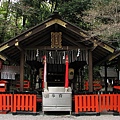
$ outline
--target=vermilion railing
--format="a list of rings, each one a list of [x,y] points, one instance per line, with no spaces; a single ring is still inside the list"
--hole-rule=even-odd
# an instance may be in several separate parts
[[[3,114],[7,113],[7,111],[15,113],[15,112],[20,111],[28,111],[26,112],[36,113],[36,109],[37,99],[36,94],[29,93],[15,94],[0,93],[0,113]]]
[[[98,112],[96,113],[100,112],[99,113],[104,111],[104,110],[108,111],[112,111],[119,112],[120,114],[120,94],[116,94],[112,93],[113,94],[92,94],[86,95],[88,94],[84,95],[75,95],[75,113],[78,114],[80,112]]]
[[[78,114],[80,112],[92,112],[90,111],[95,112],[99,112],[98,96],[99,95],[92,95],[94,94],[90,95],[75,95],[75,113]]]
[[[35,114],[36,110],[36,103],[37,99],[35,94],[14,94],[13,97],[13,113],[19,111],[27,111],[34,112]]]
[[[120,99],[120,94],[100,94],[99,97],[100,113],[101,112],[105,110],[108,111],[115,111],[120,112],[120,101],[119,103]]]
[[[13,103],[12,94],[6,94],[2,93],[4,94],[0,94],[0,111],[8,111],[12,112],[12,111],[13,105],[12,107]]]

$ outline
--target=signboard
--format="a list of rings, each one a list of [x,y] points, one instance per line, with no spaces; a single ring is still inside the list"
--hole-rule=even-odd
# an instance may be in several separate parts
[[[62,48],[62,42],[61,44],[62,40],[62,33],[60,32],[51,32],[51,48]]]

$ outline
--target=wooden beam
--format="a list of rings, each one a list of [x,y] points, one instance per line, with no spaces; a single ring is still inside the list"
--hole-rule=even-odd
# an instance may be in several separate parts
[[[75,33],[79,35],[84,38],[88,38],[88,34],[78,27],[75,26],[70,23],[69,22],[66,26],[66,28]]]
[[[58,24],[66,28],[67,23],[59,19],[54,19],[46,23],[46,27],[48,27],[54,24]]]
[[[92,49],[90,50],[93,51],[97,48],[98,44],[96,40],[94,40]]]
[[[20,51],[24,53],[24,55],[27,55],[25,56],[30,57],[25,51],[22,47],[21,48],[18,41],[16,41],[15,45]]]
[[[66,35],[63,36],[68,40],[66,41],[68,41],[72,43],[80,48],[86,48],[84,49],[89,48],[85,46],[76,42],[75,40],[70,37]]]
[[[38,45],[46,40],[50,40],[51,42],[50,36],[46,36],[48,35],[44,36],[42,39],[38,38],[40,40],[38,41],[33,43],[33,42],[32,40],[31,46],[29,44],[31,43],[28,44],[25,46],[29,45],[31,48],[33,46],[38,46]]]
[[[80,43],[82,45],[86,47],[92,47],[91,45],[87,46],[83,42],[88,41],[86,40],[87,39],[80,36],[79,32],[77,35],[77,34],[71,31],[71,35],[69,31],[70,31],[69,29],[67,30],[65,28],[64,29],[59,28],[60,31],[65,31],[65,33],[63,33],[63,38],[64,38],[64,34],[67,35],[71,40],[75,41],[76,43],[78,43],[78,44]],[[64,29],[65,29],[65,30]]]
[[[89,83],[88,81],[89,85],[89,92],[93,92],[93,73],[92,60],[92,51],[90,49],[88,52],[88,72],[89,76],[88,74],[89,79],[88,77],[89,81]]]
[[[4,56],[0,54],[0,58],[5,61],[6,61],[7,58]]]
[[[118,53],[110,57],[109,60],[110,61],[114,59],[120,55],[120,52],[118,52]]]
[[[45,29],[46,27],[46,25],[42,23],[40,24],[42,25],[38,25],[26,31],[12,39],[8,40],[10,41],[4,42],[4,43],[0,45],[0,52],[6,49],[11,46],[15,45],[17,39],[19,42],[22,41],[27,38],[35,34],[40,31]]]
[[[25,51],[20,47],[19,42],[20,41],[16,40],[15,45],[20,51]]]
[[[94,59],[98,61],[100,59],[98,57],[94,55],[93,58]]]
[[[33,44],[39,42],[41,42],[43,39],[47,37],[48,40],[48,36],[50,39],[50,32],[48,31],[54,31],[54,28],[46,28],[46,31],[44,28],[44,30],[39,32],[28,38],[27,39],[25,42],[25,46],[28,45]],[[24,44],[24,42],[21,43]],[[35,41],[37,42],[34,42]]]
[[[30,46],[32,47],[26,47],[25,50],[38,50],[36,49],[41,50],[63,50],[61,51],[66,50],[77,50],[75,49],[87,50],[87,48],[81,48],[78,46],[79,47],[73,46],[62,46],[62,48],[51,48],[51,46],[44,46],[34,47]]]
[[[103,48],[112,53],[115,51],[113,48],[104,43],[102,43],[98,44],[98,45]]]
[[[11,57],[2,53],[0,53],[0,58],[4,60],[5,62],[7,60],[11,62],[12,63],[16,63],[14,64],[18,65],[20,64],[16,61],[14,61],[16,60]]]
[[[66,28],[72,31],[77,34],[82,36],[82,37],[86,39],[87,42],[88,39],[85,38],[89,38],[89,41],[93,42],[93,44],[95,39],[97,41],[99,40],[94,38],[94,40],[93,39],[93,38],[88,36],[91,36],[89,35],[85,32],[83,31],[79,28],[72,26],[74,25],[69,24],[68,23]],[[102,42],[99,42],[96,44],[103,48],[112,53],[114,52],[114,48],[113,48],[106,44]],[[75,30],[75,28],[76,28],[76,29]]]
[[[114,59],[120,55],[120,51],[119,51],[116,53],[111,54],[104,58],[100,60],[101,61],[96,64],[99,65],[104,62],[107,61],[109,62],[110,61]]]
[[[0,46],[0,52],[8,48],[9,48],[9,46],[7,42],[6,44],[5,44],[2,46]]]

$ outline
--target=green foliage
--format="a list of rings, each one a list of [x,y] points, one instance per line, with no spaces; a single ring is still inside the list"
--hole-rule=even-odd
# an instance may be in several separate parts
[[[38,0],[33,0],[30,2],[27,1],[29,0],[24,1],[24,0],[20,3],[22,7],[23,5],[24,7],[25,8],[21,7],[20,6],[21,10],[21,14],[25,19],[25,25],[23,25],[24,27],[29,28],[41,22],[47,18],[50,14],[50,10],[46,3],[41,1],[41,2]]]
[[[100,67],[101,66],[94,66],[93,69],[93,79],[96,80],[94,79],[100,80],[101,78],[100,71],[99,73]],[[84,71],[84,78],[82,79],[87,80],[88,80],[88,73],[89,75],[88,70],[88,66],[85,66]]]
[[[15,14],[16,12],[16,17],[20,17],[18,16],[22,17],[23,21],[22,19],[22,23],[21,23],[23,28],[21,29],[25,30],[33,26],[34,26],[39,23],[46,19],[46,16],[47,18],[50,14],[49,10],[49,6],[46,6],[48,5],[44,3],[46,2],[41,2],[38,0],[31,0],[31,2],[27,2],[30,0],[25,0],[18,2],[14,4],[13,3],[12,9],[14,12]]]
[[[42,2],[39,7],[40,8],[34,8],[34,6],[32,11],[34,12],[28,16],[27,17],[28,23],[27,21],[27,26],[28,28],[40,23],[46,19],[47,19],[48,15],[49,17],[51,13],[50,14],[50,10],[48,6],[46,6],[48,5],[44,3],[44,2]]]
[[[1,30],[0,32],[2,32],[4,33],[2,37],[1,37],[4,41],[9,39],[26,30],[29,28],[34,26],[40,23],[49,17],[51,13],[52,12],[57,9],[60,13],[64,19],[77,25],[86,30],[90,29],[90,25],[89,22],[84,22],[84,19],[83,21],[82,16],[84,16],[84,11],[90,8],[91,6],[91,0],[62,0],[64,1],[58,0],[49,0],[49,2],[46,0],[22,0],[15,2],[10,2],[8,7],[8,0],[7,2],[3,2],[3,4],[1,8],[0,9],[0,23],[1,21],[0,30]],[[9,6],[9,12],[8,9],[7,9]]]
[[[115,34],[113,34],[109,37],[107,38],[112,41],[112,45],[116,47],[116,48],[120,48],[120,32],[115,32]]]
[[[9,14],[9,10],[10,0],[7,1],[2,3],[1,2],[0,13],[0,43],[4,42],[5,38],[5,35],[7,31],[7,26],[9,23],[9,16],[10,18]]]
[[[47,4],[42,0],[23,0],[16,2],[10,2],[10,0],[7,1],[2,3],[2,5],[0,7],[0,38],[1,42],[5,41],[17,35],[31,27],[32,27],[40,23],[46,19],[50,14],[50,6]]]
[[[105,40],[109,41],[114,40],[116,40],[117,44],[117,48],[119,45],[119,37],[120,39],[119,33],[120,27],[116,24],[120,25],[120,15],[119,17],[120,9],[120,1],[118,0],[48,0],[22,0],[14,2],[10,2],[10,0],[6,0],[6,2],[3,2],[1,6],[0,7],[0,38],[1,42],[5,41],[28,29],[29,28],[34,26],[40,23],[46,19],[47,19],[54,10],[58,10],[58,11],[62,17],[64,19],[74,24],[91,33],[91,32],[95,34],[95,36],[99,36]]]
[[[81,18],[84,16],[84,11],[90,9],[91,7],[91,0],[72,0],[68,2],[65,2],[62,6],[62,8],[59,4],[58,9],[58,10],[63,18],[77,25],[86,30],[90,29],[90,25],[88,21],[88,23],[84,22],[85,21]]]

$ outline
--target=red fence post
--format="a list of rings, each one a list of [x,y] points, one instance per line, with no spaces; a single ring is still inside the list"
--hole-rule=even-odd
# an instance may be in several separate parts
[[[119,94],[114,94],[114,98],[113,105],[114,103],[113,110],[118,111],[118,107],[120,106],[118,106],[120,101],[119,96]]]
[[[2,94],[0,94],[0,111],[2,111],[2,100],[3,102],[2,98]]]
[[[75,114],[78,114],[78,97],[79,99],[78,95],[75,95]]]
[[[30,106],[27,104],[29,104],[29,100],[28,97],[32,95],[28,94],[26,94],[25,96],[26,100],[25,111],[29,111],[28,107]]]
[[[30,95],[29,102],[30,100],[29,107],[30,105],[29,110],[32,111],[33,101],[33,97],[31,96]]]
[[[118,111],[120,114],[120,94],[118,94],[118,104],[117,102],[118,107]]]
[[[6,97],[6,105],[7,103],[6,109],[11,111],[12,113],[12,107],[13,109],[12,104],[12,94],[7,94]]]
[[[82,101],[83,105],[83,111],[88,111],[86,110],[87,104],[86,103],[87,99],[86,101],[87,96],[85,95],[81,96],[83,97]],[[80,104],[81,104],[81,103],[80,102]]]
[[[82,95],[78,95],[78,111],[82,112],[83,111],[83,107],[84,103],[83,100],[83,96]]]
[[[17,102],[16,98],[16,94],[14,94],[13,97],[13,112],[16,112],[16,102]]]
[[[37,99],[36,95],[33,95],[33,111],[35,114],[36,110],[36,105]]]

